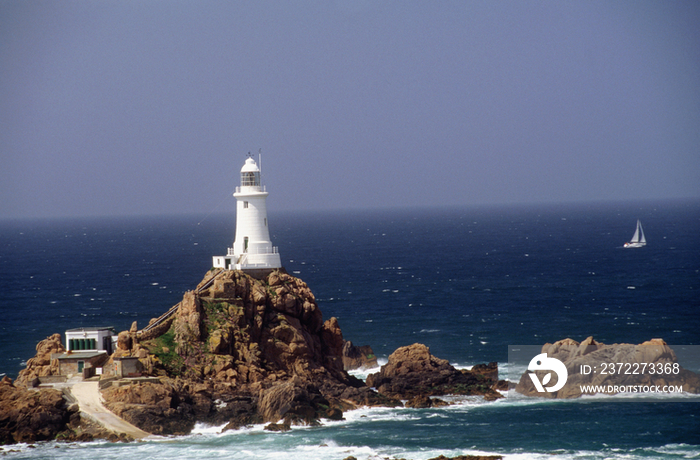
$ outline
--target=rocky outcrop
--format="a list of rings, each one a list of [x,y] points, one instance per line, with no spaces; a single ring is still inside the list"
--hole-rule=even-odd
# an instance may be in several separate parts
[[[61,341],[61,335],[56,333],[38,343],[36,347],[37,355],[27,361],[27,367],[20,371],[16,383],[17,385],[31,387],[38,386],[40,377],[45,377],[54,375],[58,375],[58,361],[51,359],[52,354],[64,353],[66,351]]]
[[[19,385],[15,386],[9,378],[5,377],[0,381],[0,444],[7,444],[19,442],[31,442],[55,439],[59,433],[70,433],[68,425],[77,408],[68,409],[60,391],[49,389],[29,390]]]
[[[345,341],[342,350],[342,358],[344,370],[367,369],[379,366],[378,365],[377,358],[372,349],[369,345],[361,346],[356,346],[350,341]]]
[[[446,361],[431,355],[427,346],[419,343],[399,348],[389,356],[387,365],[382,366],[379,373],[370,374],[367,378],[367,385],[376,388],[379,393],[393,398],[410,399],[420,396],[436,396],[449,394],[462,395],[482,395],[488,399],[497,399],[503,396],[492,388],[497,382],[497,363],[492,363],[488,366],[474,370],[457,370]],[[495,366],[496,379],[492,370]]]
[[[96,439],[106,439],[112,442],[125,441],[133,441],[131,437],[125,434],[111,431],[89,417],[83,417],[77,404],[67,402],[62,391],[47,388],[35,389],[27,388],[22,385],[14,385],[10,379],[6,377],[0,380],[0,444],[24,443],[51,440],[87,442]]]
[[[118,416],[147,432],[154,434],[188,434],[194,426],[195,420],[192,414],[178,412],[178,407],[181,401],[180,394],[173,386],[161,383],[145,382],[141,383],[137,382],[129,385],[108,388],[103,392],[103,396],[107,402],[107,407]]]
[[[137,334],[124,334],[117,353],[139,357],[148,374],[159,377],[161,381],[105,390],[104,396],[110,409],[143,430],[159,434],[177,434],[189,431],[196,421],[224,424],[230,429],[253,423],[314,424],[321,418],[342,419],[342,411],[364,404],[375,405],[396,403],[378,394],[344,371],[343,362],[344,339],[336,317],[324,321],[312,293],[304,282],[278,270],[259,280],[239,271],[223,271],[215,274],[209,272],[196,291],[186,292],[167,332],[149,340],[140,340]]]
[[[102,382],[105,405],[118,416],[147,432],[162,435],[189,433],[197,421],[234,429],[251,424],[266,423],[269,430],[286,430],[293,424],[315,425],[322,419],[340,420],[344,411],[361,406],[402,406],[401,399],[410,399],[410,407],[434,407],[446,403],[428,396],[447,394],[477,394],[492,398],[501,396],[491,388],[497,378],[497,368],[490,365],[470,371],[457,371],[446,361],[433,357],[425,346],[418,344],[401,348],[391,355],[388,364],[368,380],[379,392],[347,373],[346,368],[377,365],[370,347],[356,347],[345,341],[336,317],[324,321],[313,294],[305,283],[281,270],[254,277],[239,270],[208,272],[196,290],[185,293],[181,302],[158,321],[158,327],[139,332],[137,325],[119,333],[116,350],[104,368],[106,373],[129,366],[129,375],[142,375],[143,379]],[[50,439],[68,425],[67,438],[91,434],[83,429],[89,422],[67,408],[58,392],[42,392],[27,393],[27,398],[43,398],[52,411],[41,410],[37,420],[45,422],[46,432],[37,427],[36,439]],[[60,335],[56,334],[37,345],[37,355],[20,375],[24,384],[35,384],[39,377],[57,373],[50,354],[64,352]],[[2,440],[26,439],[34,428],[14,428],[24,416],[6,416],[7,408],[0,418]],[[12,391],[5,389],[9,399],[17,399]]]
[[[281,429],[292,424],[317,424],[319,419],[342,419],[343,411],[362,405],[380,405],[395,406],[401,403],[375,392],[345,371],[343,361],[344,338],[336,317],[324,321],[311,291],[304,282],[281,271],[275,271],[264,277],[254,278],[240,271],[208,272],[195,291],[186,292],[173,315],[146,334],[139,334],[137,325],[119,333],[116,350],[104,368],[107,373],[116,369],[118,359],[126,357],[138,358],[137,372],[148,379],[105,384],[103,395],[106,406],[116,414],[144,431],[164,435],[189,433],[197,421],[226,426],[227,430],[257,423],[269,423],[270,429]],[[20,375],[22,385],[36,385],[39,377],[58,374],[57,363],[51,363],[51,354],[64,352],[60,335],[56,334],[37,345],[37,355]],[[70,412],[65,405],[57,408],[55,419],[72,421],[71,431],[63,437],[88,436],[114,437],[113,433],[83,430],[90,422]],[[0,435],[10,443],[29,435],[14,436],[16,429],[6,424]],[[50,431],[37,431],[36,439],[49,439],[63,427],[45,428]],[[49,394],[43,390],[29,395]],[[3,414],[2,421],[12,420]],[[60,397],[60,393],[52,392],[53,397]]]
[[[186,293],[169,332],[172,336],[174,359],[164,363],[168,372],[197,380],[212,378],[219,382],[227,382],[235,385],[255,383],[270,379],[288,378],[294,375],[307,375],[314,369],[322,367],[342,380],[339,350],[335,343],[342,335],[335,319],[324,325],[321,313],[316,304],[314,296],[303,281],[281,272],[274,272],[265,280],[257,280],[239,271],[225,271],[218,275],[211,286],[198,293],[190,292]],[[150,351],[159,354],[151,345]]]
[[[581,386],[596,386],[606,394],[614,394],[622,392],[641,393],[640,387],[657,387],[662,388],[667,385],[682,386],[685,392],[700,393],[700,376],[680,366],[675,353],[662,339],[653,339],[638,345],[630,344],[618,344],[608,345],[595,341],[592,336],[580,343],[569,338],[542,346],[542,353],[546,353],[548,358],[555,358],[564,363],[568,374],[566,385],[557,391],[541,393],[537,391],[531,378],[524,372],[515,390],[525,395],[552,398],[575,398],[583,395]],[[535,372],[541,383],[549,372],[539,370]],[[548,386],[553,386],[556,382],[555,377]]]

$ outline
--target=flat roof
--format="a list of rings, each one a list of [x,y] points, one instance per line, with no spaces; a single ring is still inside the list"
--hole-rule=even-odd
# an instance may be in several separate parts
[[[83,327],[71,329],[66,330],[66,332],[94,332],[106,330],[110,330],[115,331],[114,327],[112,326],[108,326],[110,327]]]
[[[79,352],[63,353],[56,356],[52,356],[52,359],[60,359],[58,360],[67,359],[89,359],[103,354],[105,355],[108,353],[105,351],[81,351]]]

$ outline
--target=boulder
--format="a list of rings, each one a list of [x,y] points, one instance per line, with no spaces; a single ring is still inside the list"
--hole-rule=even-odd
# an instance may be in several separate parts
[[[129,331],[122,331],[118,333],[117,344],[117,349],[126,352],[130,351],[132,347],[132,342],[131,335]]]
[[[477,371],[460,371],[451,366],[448,361],[434,357],[425,345],[416,343],[412,345],[399,348],[389,356],[387,365],[382,366],[379,373],[370,374],[367,378],[367,385],[376,388],[379,393],[395,398],[410,399],[419,396],[427,396],[453,394],[470,395],[482,395],[494,399],[503,397],[491,387],[497,382],[493,379],[493,371],[489,368],[486,376]]]
[[[258,410],[264,421],[275,423],[282,419],[295,407],[308,402],[308,394],[300,387],[298,383],[290,380],[276,385],[264,392],[261,398]]]
[[[258,411],[264,422],[276,423],[282,419],[285,425],[296,424],[313,425],[317,424],[320,418],[326,418],[336,420],[342,419],[342,410],[320,394],[319,389],[309,382],[304,381],[298,377],[277,384],[264,391],[260,398]]]

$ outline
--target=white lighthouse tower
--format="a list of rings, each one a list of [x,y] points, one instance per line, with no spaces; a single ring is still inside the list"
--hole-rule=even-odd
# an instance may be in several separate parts
[[[261,184],[261,171],[252,157],[248,157],[241,171],[241,183],[233,195],[237,201],[235,240],[232,248],[228,248],[227,256],[213,256],[213,267],[220,268],[253,271],[265,271],[282,267],[278,248],[273,246],[270,240],[266,207],[266,199],[268,194]]]

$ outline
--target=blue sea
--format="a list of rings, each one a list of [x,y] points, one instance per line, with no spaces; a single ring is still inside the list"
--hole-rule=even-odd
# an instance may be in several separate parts
[[[285,269],[310,285],[326,318],[337,316],[346,339],[360,345],[371,345],[382,363],[395,348],[420,341],[459,368],[497,360],[503,377],[509,375],[508,344],[539,345],[569,337],[579,341],[591,336],[604,343],[637,343],[660,337],[671,345],[700,345],[700,201],[656,202],[577,204],[329,212],[269,213],[272,243],[279,247]],[[700,403],[646,400],[621,403],[602,397],[557,401],[523,397],[510,391],[506,399],[487,403],[477,397],[454,398],[452,406],[438,409],[361,409],[345,413],[345,420],[325,423],[320,427],[298,427],[287,433],[268,433],[260,425],[221,434],[220,428],[201,425],[189,436],[150,439],[133,443],[43,443],[2,448],[9,458],[252,459],[370,459],[401,458],[422,460],[442,455],[497,454],[509,459],[700,459]],[[193,289],[211,266],[212,255],[224,254],[234,237],[235,215],[200,215],[0,222],[0,372],[14,378],[35,351],[35,343],[54,333],[81,326],[114,326],[118,331],[128,329],[135,320],[142,327],[178,302],[185,291]],[[642,221],[649,245],[638,249],[621,248],[631,238],[638,218]]]

